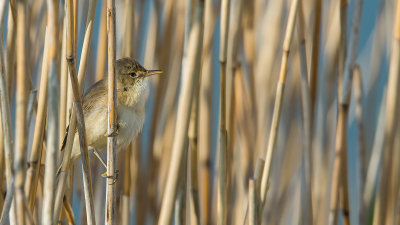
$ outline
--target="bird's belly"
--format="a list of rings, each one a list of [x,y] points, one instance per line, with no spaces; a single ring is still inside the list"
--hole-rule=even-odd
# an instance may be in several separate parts
[[[121,150],[126,148],[133,139],[135,137],[136,137],[141,130],[143,126],[145,117],[144,110],[143,112],[139,111],[136,111],[129,107],[121,106],[119,107],[118,108],[118,118],[119,132],[117,138],[117,148]]]
[[[117,138],[117,150],[122,150],[126,148],[129,144],[138,134],[142,129],[145,117],[144,111],[136,111],[129,107],[121,106],[117,108],[118,117],[117,117],[119,126]],[[107,128],[108,124],[107,119],[107,113],[101,110],[98,112],[93,112],[88,116],[85,117],[86,136],[87,143],[89,150],[93,148],[101,152],[106,151],[107,147]],[[76,132],[72,153],[72,158],[76,159],[80,157],[80,153],[79,142],[78,134]]]

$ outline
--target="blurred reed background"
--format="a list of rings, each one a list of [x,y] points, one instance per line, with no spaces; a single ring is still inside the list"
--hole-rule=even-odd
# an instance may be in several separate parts
[[[400,150],[399,108],[400,56],[400,0],[379,1],[369,0],[340,1],[326,0],[115,0],[115,22],[112,15],[113,1],[79,0],[0,0],[0,99],[2,128],[0,132],[0,224],[156,224],[163,225],[176,224],[251,224],[374,224],[400,224]],[[105,75],[113,57],[107,58],[107,46],[115,45],[116,58],[133,57],[148,69],[162,69],[164,74],[151,80],[144,128],[140,136],[128,148],[117,155],[115,164],[118,176],[115,182],[115,206],[106,197],[107,179],[100,175],[106,171],[101,163],[89,151],[89,160],[79,160],[72,169],[59,150],[69,124],[82,129],[79,112],[80,93]],[[108,38],[113,36],[113,23],[116,27],[115,42]],[[60,176],[56,180],[56,170],[62,164]]]

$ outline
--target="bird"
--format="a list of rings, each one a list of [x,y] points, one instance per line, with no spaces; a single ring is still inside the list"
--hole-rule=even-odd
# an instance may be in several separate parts
[[[141,132],[145,119],[145,107],[149,91],[148,77],[162,73],[162,70],[147,70],[134,59],[126,57],[116,60],[115,68],[116,76],[116,90],[117,130],[116,140],[117,152],[126,148],[137,135]],[[107,138],[108,116],[107,112],[108,108],[108,79],[106,77],[91,86],[83,96],[82,105],[85,123],[86,141],[89,151],[104,152],[107,150]],[[76,130],[71,156],[71,163],[74,164],[77,159],[81,156],[78,133]]]

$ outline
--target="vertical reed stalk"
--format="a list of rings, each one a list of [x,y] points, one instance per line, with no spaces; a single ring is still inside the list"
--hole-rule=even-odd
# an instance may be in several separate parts
[[[229,23],[230,5],[230,0],[223,0],[221,3],[221,15],[220,54],[219,53],[220,66],[220,123],[219,127],[220,131],[218,157],[218,163],[219,167],[218,171],[217,198],[217,225],[227,225],[227,183],[228,179],[227,168],[227,143],[226,110],[226,72],[227,56],[228,34]]]
[[[57,65],[56,58],[57,54],[58,18],[58,2],[55,0],[47,0],[48,18],[48,42],[45,44],[48,44],[48,59],[44,59],[49,63],[44,63],[45,66],[49,65],[50,69],[44,76],[48,76],[48,83],[49,91],[48,100],[49,104],[47,138],[46,143],[45,169],[43,191],[43,198],[42,223],[46,225],[51,225],[56,222],[53,214],[55,195],[57,161],[58,141],[58,90]],[[41,131],[43,133],[43,127]],[[33,209],[33,204],[31,206]]]
[[[301,103],[302,107],[303,127],[304,132],[303,137],[302,163],[304,167],[304,181],[306,190],[301,191],[302,204],[302,212],[304,209],[305,213],[301,213],[302,220],[302,224],[313,224],[313,217],[312,186],[312,167],[313,159],[312,161],[311,140],[311,103],[310,90],[308,80],[308,76],[307,59],[306,52],[304,31],[305,27],[304,22],[303,6],[300,3],[298,10],[299,10],[298,19],[298,25],[297,29],[298,33],[300,59],[301,75]]]
[[[210,209],[211,193],[211,158],[212,146],[211,142],[212,132],[212,106],[213,98],[212,100],[213,91],[212,86],[215,79],[212,72],[213,48],[213,36],[215,25],[215,14],[213,11],[213,1],[205,1],[204,22],[204,32],[203,55],[203,59],[199,98],[199,120],[202,121],[199,125],[199,137],[198,146],[199,152],[200,180],[201,212],[201,220],[203,224],[210,225],[211,223]]]
[[[183,162],[183,157],[185,149],[185,141],[189,125],[190,113],[194,90],[194,87],[198,86],[201,56],[202,50],[203,13],[204,1],[200,0],[197,5],[195,15],[190,34],[188,44],[188,56],[183,74],[186,77],[183,80],[182,89],[178,105],[178,108],[176,130],[173,143],[170,166],[161,208],[160,217],[158,223],[160,225],[169,225],[172,221],[172,216],[173,206],[177,192],[179,180],[179,170]]]
[[[134,56],[135,44],[134,46],[135,41],[134,37],[135,33],[134,31],[135,19],[135,1],[133,0],[125,0],[125,20],[124,18],[125,25],[123,45],[124,46],[123,51],[123,56],[128,57],[132,57]]]
[[[44,47],[41,78],[40,85],[38,106],[37,110],[35,127],[31,153],[30,157],[29,166],[27,173],[27,177],[25,187],[25,194],[28,201],[29,207],[33,213],[33,210],[35,199],[37,185],[39,173],[40,161],[42,157],[44,130],[46,121],[47,113],[47,102],[48,94],[47,96],[48,76],[48,47],[50,46],[48,40],[50,34],[46,28],[45,42]]]
[[[257,225],[258,217],[257,213],[258,211],[257,206],[257,202],[255,186],[255,181],[254,179],[250,179],[249,182],[249,219],[248,224],[251,225]]]
[[[73,26],[73,22],[71,19],[72,12],[71,7],[72,3],[70,0],[67,2],[68,12],[68,16],[69,20],[68,25],[68,39],[66,53],[67,53],[66,58],[68,65],[71,82],[74,98],[74,111],[76,115],[76,119],[78,130],[79,140],[82,159],[82,165],[84,190],[86,209],[86,216],[88,224],[95,224],[95,219],[93,201],[93,196],[89,163],[87,146],[86,143],[86,139],[84,117],[83,113],[81,95],[80,87],[79,86],[76,71],[76,61],[75,56],[73,52],[74,41],[71,30]],[[87,59],[87,55],[81,58],[81,63],[80,72],[86,69],[86,65],[82,65],[82,60],[84,63]],[[92,28],[92,23],[88,20],[87,25],[88,23],[89,39],[90,44],[90,35]],[[89,51],[85,45],[82,51],[85,53]],[[89,15],[94,13],[89,9]],[[70,133],[74,135],[74,129]]]
[[[396,1],[395,16],[393,31],[393,36],[391,48],[392,48],[390,63],[388,82],[388,86],[386,102],[386,118],[384,132],[384,139],[382,160],[381,176],[378,185],[376,204],[374,210],[373,225],[386,224],[388,213],[388,208],[387,203],[389,198],[395,198],[395,196],[390,196],[388,191],[390,187],[389,181],[391,174],[391,167],[394,166],[390,163],[394,150],[395,152],[394,145],[396,126],[397,125],[396,121],[399,113],[398,92],[400,84],[399,74],[400,72],[400,1]]]
[[[363,119],[363,98],[362,77],[361,68],[357,65],[353,69],[354,94],[356,101],[355,112],[357,121],[358,131],[358,158],[359,167],[358,165],[359,174],[358,172],[360,186],[359,189],[359,211],[358,213],[360,224],[366,224],[366,209],[367,211],[366,205],[363,204],[364,186],[366,178],[368,160],[367,159],[367,154],[365,144],[364,126]]]
[[[189,130],[188,132],[189,144],[190,158],[188,158],[188,162],[190,159],[190,173],[191,181],[190,188],[191,186],[191,191],[190,195],[193,203],[193,208],[190,210],[192,219],[190,220],[190,224],[196,225],[200,225],[200,213],[199,190],[199,185],[198,178],[199,180],[198,169],[198,124],[199,102],[199,90],[201,83],[201,81],[199,86],[195,87],[191,112],[190,119]]]
[[[131,190],[130,186],[132,183],[130,179],[131,177],[131,173],[130,164],[132,147],[130,144],[129,146],[125,151],[124,168],[124,172],[122,198],[122,203],[121,212],[122,216],[121,223],[123,225],[128,225],[130,222],[130,212],[131,198],[130,200],[131,194]]]
[[[317,91],[319,60],[319,54],[321,26],[322,8],[322,0],[315,0],[315,11],[313,21],[314,19],[313,40],[311,62],[311,70],[309,76],[310,96],[311,100],[310,101],[311,107],[310,111],[311,115],[310,114],[311,124],[310,123],[311,130],[311,136],[313,131],[314,123],[314,116],[316,101]]]
[[[96,50],[97,48],[96,56],[97,54],[96,61],[96,81],[101,80],[103,77],[105,73],[105,69],[107,54],[107,17],[103,16],[102,16],[100,20],[98,39],[97,46]],[[107,2],[103,0],[101,8],[101,15],[105,15],[107,12]]]
[[[66,123],[68,119],[67,118],[68,113],[67,112],[68,108],[67,107],[68,85],[68,69],[67,60],[61,60],[60,67],[60,98],[59,102],[60,104],[59,114],[60,112],[59,119],[59,136],[60,146],[65,136],[67,124]],[[67,29],[68,21],[66,16],[64,16],[63,19],[63,28],[62,37],[61,42],[62,40],[61,55],[61,59],[66,55],[66,43]]]
[[[93,224],[95,223],[94,215],[93,198],[91,179],[87,149],[85,142],[83,115],[81,103],[81,93],[83,92],[88,57],[90,50],[91,37],[93,28],[93,23],[97,0],[90,1],[87,20],[87,25],[82,52],[78,77],[79,79],[79,88],[78,85],[78,80],[76,77],[76,60],[74,51],[75,49],[76,43],[73,35],[76,22],[74,18],[73,6],[76,11],[75,5],[73,5],[72,0],[67,0],[67,19],[68,17],[66,56],[68,64],[71,80],[71,85],[75,100],[75,109],[72,113],[69,126],[67,138],[65,146],[63,159],[60,172],[60,178],[58,183],[54,216],[58,218],[65,190],[65,184],[68,173],[70,162],[72,147],[74,140],[76,127],[78,121],[78,132],[80,139],[82,162],[83,175],[85,194],[86,206],[88,223]],[[77,81],[74,85],[73,82]]]
[[[27,130],[26,118],[27,96],[27,81],[26,58],[27,54],[26,47],[27,30],[26,21],[27,12],[26,7],[26,1],[20,0],[17,3],[18,18],[17,23],[17,65],[17,82],[16,105],[16,122],[15,126],[16,128],[15,135],[16,133],[15,156],[14,168],[15,174],[15,201],[17,220],[17,225],[24,225],[26,216],[24,187],[26,172],[26,162]]]
[[[345,64],[343,81],[341,93],[339,96],[340,101],[339,110],[336,141],[336,149],[334,165],[334,170],[331,194],[331,209],[329,219],[330,224],[337,224],[337,200],[340,200],[343,213],[343,219],[345,224],[350,224],[350,218],[348,194],[347,153],[347,126],[348,110],[350,102],[351,85],[353,72],[358,49],[359,36],[363,4],[363,0],[357,1],[354,9],[350,34],[350,41]],[[341,7],[341,17],[345,19],[345,13],[344,9],[346,2],[342,0]],[[342,32],[345,32],[346,28],[346,21],[343,21],[341,25]],[[342,38],[342,43],[344,44],[346,38]],[[339,195],[336,193],[340,192]]]
[[[4,58],[2,44],[0,46],[0,103],[2,131],[4,158],[5,167],[6,185],[8,187],[7,191],[7,195],[5,199],[3,207],[0,221],[2,225],[7,223],[13,197],[14,187],[13,158],[13,142],[11,126],[11,119],[9,101],[10,97],[6,79],[7,75],[5,60]],[[7,1],[3,1],[0,5],[0,43],[3,43],[3,34],[5,14],[6,9],[7,5]],[[11,213],[10,224],[15,223],[15,215],[14,209]],[[10,12],[9,15],[10,18]]]
[[[6,68],[2,45],[0,45],[0,103],[2,127],[2,132],[3,136],[2,137],[4,141],[4,156],[5,166],[6,182],[8,187],[11,183],[11,181],[14,174],[13,171],[13,161],[14,160],[13,153],[13,141],[11,124],[11,120],[9,100],[9,90],[7,87],[7,83],[6,79],[7,75],[6,72]],[[0,43],[3,43],[3,34],[5,13],[7,5],[5,0],[0,7]]]
[[[271,127],[268,143],[266,159],[261,184],[261,200],[262,208],[264,207],[268,189],[268,186],[272,161],[273,153],[275,149],[276,140],[278,129],[281,112],[282,101],[286,78],[289,52],[292,40],[295,22],[299,1],[300,0],[293,0],[291,5],[286,32],[283,45],[283,53],[281,62],[281,66],[276,94],[275,102]]]
[[[107,0],[107,22],[108,52],[108,121],[108,126],[107,131],[109,135],[107,139],[107,176],[106,197],[106,201],[105,224],[110,225],[116,224],[115,211],[116,204],[115,203],[116,195],[115,191],[116,187],[115,183],[116,181],[116,171],[115,167],[116,157],[116,127],[117,129],[116,118],[117,114],[116,107],[116,87],[115,83],[116,79],[115,67],[116,57],[116,35],[115,12],[115,0]]]

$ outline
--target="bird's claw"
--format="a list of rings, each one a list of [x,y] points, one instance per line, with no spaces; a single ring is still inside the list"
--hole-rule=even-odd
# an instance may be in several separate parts
[[[113,180],[112,184],[116,183],[116,182],[118,179],[119,174],[119,170],[116,170],[114,175],[113,176],[109,176],[107,175],[107,171],[100,175],[104,178],[112,178]]]
[[[109,135],[107,130],[104,136],[107,137],[114,137],[118,135],[119,133],[119,128],[120,128],[119,124],[117,124],[116,129],[110,134]]]

